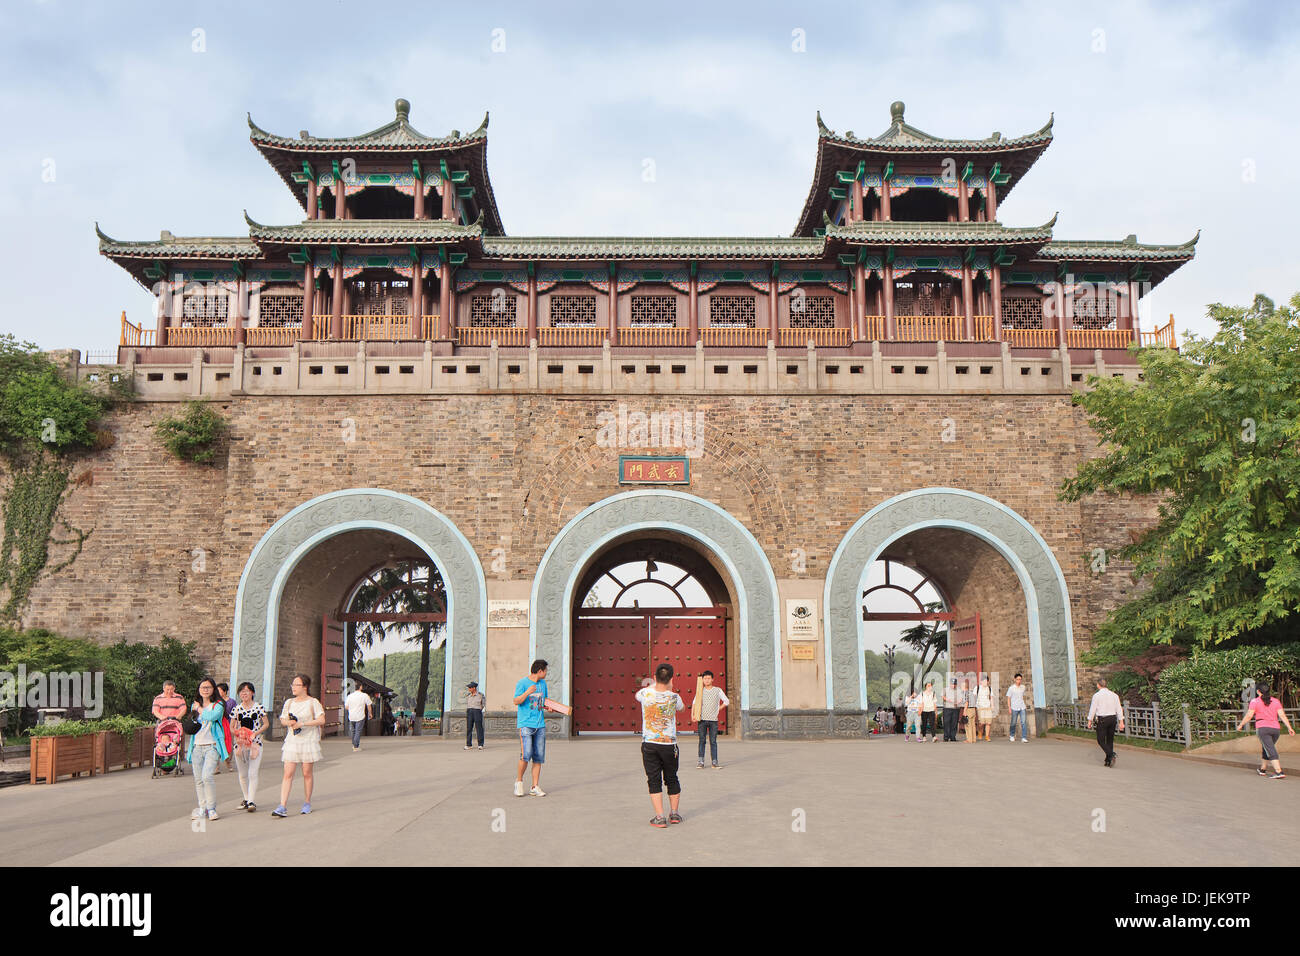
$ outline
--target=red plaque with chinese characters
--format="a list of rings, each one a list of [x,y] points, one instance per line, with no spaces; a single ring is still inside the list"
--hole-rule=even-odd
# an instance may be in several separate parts
[[[619,482],[625,484],[689,484],[689,457],[654,457],[620,456],[619,463],[620,475]]]

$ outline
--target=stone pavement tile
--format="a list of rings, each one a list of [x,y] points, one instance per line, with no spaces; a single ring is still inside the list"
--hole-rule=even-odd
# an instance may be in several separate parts
[[[1281,865],[1300,841],[1291,780],[1269,781],[1237,769],[1126,751],[1116,769],[1101,768],[1101,752],[1066,741],[919,744],[894,738],[859,741],[722,741],[723,770],[695,769],[692,737],[683,741],[683,824],[661,831],[647,826],[651,812],[636,738],[550,740],[542,780],[546,798],[512,796],[516,752],[510,741],[490,741],[488,750],[464,752],[458,740],[381,738],[354,756],[346,742],[327,740],[311,817],[298,816],[302,785],[296,783],[288,820],[271,820],[281,775],[274,745],[264,766],[257,815],[229,809],[239,800],[234,774],[217,777],[222,818],[192,833],[193,779],[150,781],[147,771],[118,772],[101,778],[0,791],[0,833],[7,863],[154,865],[176,862],[253,865],[346,864],[361,860],[391,864],[517,865],[523,857],[559,865],[878,865],[923,861],[969,865],[1238,865],[1243,858]],[[1099,810],[1104,813],[1105,833],[1093,830]]]

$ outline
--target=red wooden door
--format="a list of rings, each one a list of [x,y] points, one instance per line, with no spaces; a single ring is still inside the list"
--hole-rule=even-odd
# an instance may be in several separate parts
[[[647,672],[647,625],[645,615],[634,611],[627,616],[612,616],[607,609],[603,614],[579,613],[575,616],[573,640],[573,726],[575,731],[614,731],[637,732],[639,728],[639,709],[634,696]]]
[[[678,732],[694,732],[697,725],[691,719],[691,710],[698,678],[705,669],[713,671],[715,686],[726,688],[725,661],[725,610],[721,608],[697,609],[688,615],[661,610],[653,613],[650,619],[651,649],[649,670],[661,663],[670,663],[674,668],[674,685],[687,707],[677,714]],[[727,711],[719,710],[719,732],[725,732]]]
[[[954,672],[982,674],[982,646],[980,616],[977,612],[974,616],[954,621],[951,636],[951,670]]]
[[[321,663],[320,680],[317,697],[325,711],[326,722],[322,729],[322,735],[338,734],[340,727],[340,708],[342,704],[344,649],[345,642],[343,625],[326,613],[322,622]]]

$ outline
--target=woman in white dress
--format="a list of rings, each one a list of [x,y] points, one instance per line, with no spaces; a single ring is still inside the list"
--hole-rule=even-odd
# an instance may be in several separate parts
[[[325,722],[325,712],[319,701],[309,695],[311,683],[310,677],[298,673],[292,683],[293,696],[286,701],[279,719],[281,725],[287,729],[282,751],[284,769],[279,806],[272,813],[272,817],[283,818],[287,816],[286,803],[290,793],[296,768],[301,763],[305,796],[301,814],[311,814],[314,763],[323,757],[320,745],[321,729]]]

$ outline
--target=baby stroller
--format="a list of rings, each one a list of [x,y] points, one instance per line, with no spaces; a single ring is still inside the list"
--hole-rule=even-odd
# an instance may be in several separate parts
[[[185,735],[180,721],[174,718],[164,718],[155,727],[155,745],[152,758],[152,778],[169,775],[183,776],[181,757],[181,744]]]

